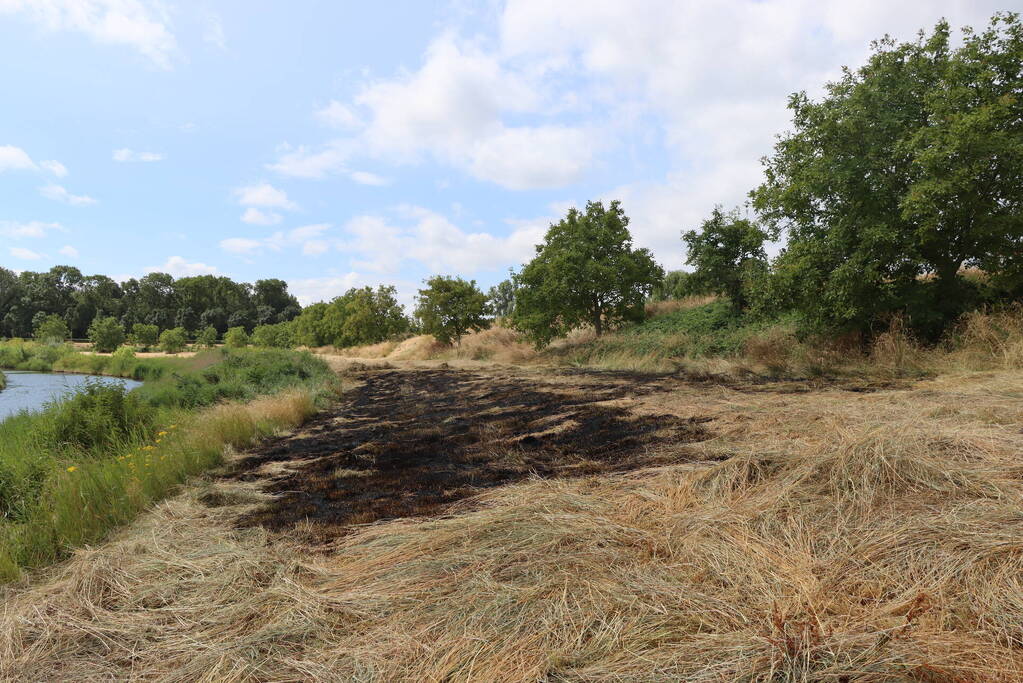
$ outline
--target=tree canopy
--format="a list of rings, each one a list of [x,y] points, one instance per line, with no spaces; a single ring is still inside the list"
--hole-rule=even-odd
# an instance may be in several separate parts
[[[633,249],[629,223],[619,201],[612,201],[606,209],[601,202],[588,202],[584,212],[572,207],[564,219],[548,228],[543,244],[537,246],[535,259],[524,266],[516,278],[516,304],[511,318],[513,326],[525,333],[535,344],[541,346],[577,327],[591,324],[599,336],[606,328],[618,326],[624,321],[642,319],[644,303],[653,286],[662,280],[664,274],[647,249]]]
[[[752,193],[753,204],[771,227],[788,235],[788,246],[775,264],[777,303],[797,308],[817,329],[865,329],[889,312],[906,311],[918,329],[934,332],[971,304],[972,285],[959,274],[964,267],[978,267],[1007,288],[1023,286],[1023,101],[1023,28],[1016,14],[999,14],[980,34],[965,28],[961,47],[953,47],[948,23],[940,22],[929,36],[922,33],[915,42],[898,43],[887,37],[873,44],[873,52],[863,68],[845,71],[818,102],[799,92],[790,98],[794,129],[778,141],[773,155],[765,161],[766,181]]]

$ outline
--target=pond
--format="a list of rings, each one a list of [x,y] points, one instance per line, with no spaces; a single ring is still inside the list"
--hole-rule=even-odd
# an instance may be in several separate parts
[[[47,402],[73,392],[89,381],[98,381],[107,384],[120,384],[132,390],[143,383],[134,380],[108,377],[74,374],[46,373],[19,371],[3,371],[7,379],[7,388],[0,391],[0,421],[22,410],[37,411]]]

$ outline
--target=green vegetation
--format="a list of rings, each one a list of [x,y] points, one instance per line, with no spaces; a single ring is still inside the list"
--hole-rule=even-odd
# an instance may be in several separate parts
[[[67,341],[70,336],[70,331],[66,323],[60,316],[53,314],[48,315],[40,313],[36,315],[37,320],[34,329],[33,335],[35,339],[42,342],[55,343],[61,343]]]
[[[787,236],[787,247],[772,265],[764,304],[771,310],[797,310],[806,329],[833,334],[851,331],[870,334],[885,326],[893,314],[903,315],[915,333],[933,341],[964,312],[986,301],[1018,299],[1023,295],[1023,208],[1019,184],[1023,173],[1023,25],[1018,14],[999,14],[983,33],[964,29],[962,46],[954,47],[946,21],[913,43],[896,43],[888,37],[877,42],[866,66],[845,71],[818,102],[799,92],[790,99],[794,130],[780,139],[771,158],[765,161],[767,181],[751,194],[753,205],[767,225]],[[987,274],[983,289],[961,272],[973,267]]]
[[[97,352],[111,352],[118,348],[126,339],[125,331],[116,318],[109,316],[105,317],[97,317],[90,326],[88,330],[88,338]]]
[[[463,335],[470,331],[479,331],[489,327],[490,322],[487,318],[490,312],[486,296],[477,287],[475,280],[466,281],[459,277],[435,276],[425,281],[427,288],[419,290],[415,314],[422,332],[434,336],[436,340],[444,344],[458,343]]]
[[[767,269],[767,260],[763,245],[768,236],[764,231],[747,218],[742,218],[737,210],[727,214],[715,207],[710,219],[704,222],[699,232],[690,230],[682,235],[687,248],[687,264],[696,268],[686,284],[695,291],[708,292],[724,295],[738,308],[744,309],[748,306],[747,295],[765,274]]]
[[[323,362],[308,354],[289,351],[211,351],[186,359],[137,359],[129,348],[121,348],[111,356],[80,355],[68,347],[15,342],[0,344],[0,365],[28,369],[78,369],[144,379],[144,386],[130,394],[118,387],[93,384],[70,398],[50,404],[39,414],[22,413],[0,423],[0,578],[14,579],[22,568],[44,565],[62,557],[73,547],[99,540],[112,528],[127,521],[152,502],[170,493],[186,478],[219,462],[225,445],[241,447],[279,427],[293,426],[313,411],[313,398],[332,387],[333,375]],[[291,390],[299,391],[250,409],[223,401],[244,401]]]
[[[207,326],[196,335],[195,344],[198,348],[203,348],[207,349],[212,348],[216,345],[219,336],[215,327],[211,326]]]
[[[243,327],[232,327],[225,333],[224,338],[225,345],[229,348],[234,349],[240,349],[248,346],[250,340],[248,335]]]
[[[253,285],[234,282],[226,277],[206,275],[176,279],[166,273],[154,273],[120,284],[103,275],[84,276],[76,267],[57,266],[44,273],[25,271],[19,274],[0,267],[0,337],[29,337],[36,331],[39,316],[55,315],[63,320],[74,338],[84,338],[91,324],[99,317],[113,317],[126,329],[134,330],[136,324],[155,325],[160,330],[182,327],[193,332],[212,325],[222,334],[228,327],[241,326],[249,330],[258,325],[279,323],[293,319],[301,310],[296,299],[288,293],[286,283],[278,279],[259,280]],[[154,340],[137,342],[143,346],[154,346]]]
[[[187,334],[184,328],[178,327],[163,331],[159,336],[159,349],[165,353],[172,354],[176,354],[184,350],[187,345]]]
[[[310,347],[330,345],[338,347],[373,344],[410,333],[412,325],[398,302],[396,289],[392,286],[381,286],[374,290],[369,287],[351,289],[328,303],[317,303],[304,309],[301,315],[292,322],[292,343]]]
[[[139,323],[133,325],[131,334],[129,336],[129,342],[140,347],[142,351],[147,351],[159,343],[160,335],[160,330],[158,325]]]
[[[524,333],[538,346],[544,346],[553,339],[581,326],[592,325],[598,337],[606,327],[614,328],[627,321],[642,320],[644,303],[654,285],[663,278],[663,272],[646,249],[633,249],[628,218],[616,200],[606,210],[600,202],[588,202],[584,213],[572,208],[564,219],[549,228],[543,244],[537,247],[537,255],[515,278],[517,285],[512,325]]]

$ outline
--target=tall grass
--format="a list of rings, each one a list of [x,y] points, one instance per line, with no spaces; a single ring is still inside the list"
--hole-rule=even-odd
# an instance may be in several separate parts
[[[137,513],[174,490],[187,478],[219,463],[225,448],[241,448],[276,430],[294,427],[315,411],[315,399],[331,389],[334,377],[323,362],[303,352],[250,350],[210,352],[185,360],[139,360],[126,353],[103,358],[105,370],[146,380],[141,389],[128,393],[121,387],[89,384],[78,394],[53,402],[36,414],[23,412],[0,423],[0,580],[16,579],[22,568],[46,565],[64,556],[72,548],[99,540],[111,529],[132,519]],[[39,367],[52,354],[51,347],[19,345],[12,353],[29,356],[19,361]],[[52,367],[80,367],[94,357],[69,352],[52,360]]]

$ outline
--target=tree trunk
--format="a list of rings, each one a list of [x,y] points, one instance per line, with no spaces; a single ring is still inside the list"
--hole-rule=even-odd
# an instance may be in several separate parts
[[[600,309],[596,308],[593,314],[593,323],[596,335],[597,337],[601,336],[603,332],[602,317]]]

